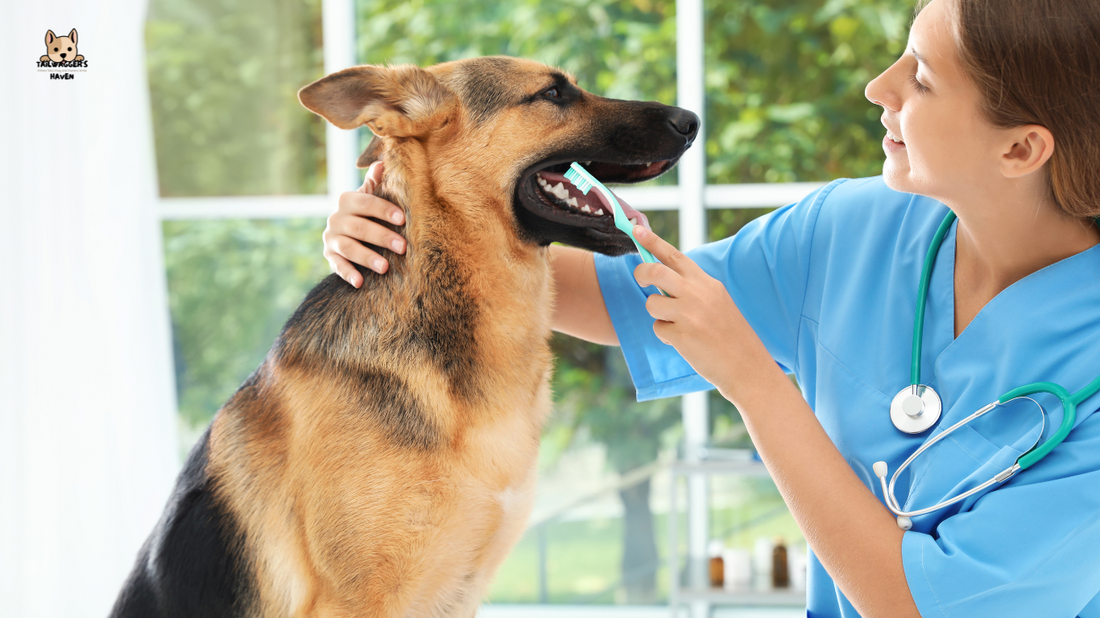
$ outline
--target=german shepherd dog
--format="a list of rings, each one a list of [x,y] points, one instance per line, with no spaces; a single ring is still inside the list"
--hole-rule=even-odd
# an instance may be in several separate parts
[[[164,515],[146,542],[111,614],[118,618],[146,618],[474,616],[493,574],[522,534],[532,507],[540,431],[550,407],[550,319],[554,297],[547,245],[557,241],[615,256],[634,250],[631,241],[613,226],[612,213],[592,192],[586,197],[561,176],[571,161],[581,161],[600,180],[622,184],[650,179],[670,169],[695,138],[700,121],[690,112],[656,103],[613,100],[591,95],[561,70],[506,56],[448,62],[428,68],[357,66],[322,78],[298,92],[304,106],[345,130],[366,125],[377,135],[358,163],[385,160],[385,178],[376,191],[406,211],[406,255],[386,254],[392,267],[385,277],[361,268],[365,283],[357,290],[333,274],[315,286],[286,324],[263,363],[225,404],[189,456]]]

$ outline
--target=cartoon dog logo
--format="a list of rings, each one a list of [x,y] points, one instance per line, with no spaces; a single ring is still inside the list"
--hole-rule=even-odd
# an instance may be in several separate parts
[[[50,30],[48,30],[45,37],[45,41],[47,49],[47,55],[43,55],[40,59],[41,62],[50,61],[59,63],[68,62],[83,61],[84,57],[77,52],[77,31],[74,27],[67,37],[58,37]]]

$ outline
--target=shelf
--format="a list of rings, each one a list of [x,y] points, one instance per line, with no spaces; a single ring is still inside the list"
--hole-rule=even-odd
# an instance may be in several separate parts
[[[805,592],[800,590],[758,590],[748,589],[732,590],[720,588],[699,589],[695,588],[681,588],[676,591],[676,603],[688,603],[698,601],[703,601],[718,605],[786,607],[804,607],[806,603]]]
[[[682,562],[679,545],[679,501],[680,489],[677,478],[707,477],[715,475],[728,475],[758,477],[768,477],[769,473],[761,461],[750,451],[739,451],[716,449],[705,449],[708,458],[694,461],[679,460],[671,464],[670,505],[668,518],[670,581],[670,605],[675,611],[678,606],[702,603],[708,607],[708,612],[716,606],[790,608],[806,608],[806,594],[804,590],[770,588],[770,578],[766,587],[762,581],[741,589],[698,587],[708,581],[707,558],[692,559]],[[689,513],[687,518],[689,530],[695,520]],[[684,583],[695,582],[696,586]]]
[[[729,474],[745,476],[770,476],[764,464],[758,460],[709,460],[711,461],[687,462],[679,461],[669,465],[670,472],[675,476],[685,476],[691,474],[721,474],[725,475]]]

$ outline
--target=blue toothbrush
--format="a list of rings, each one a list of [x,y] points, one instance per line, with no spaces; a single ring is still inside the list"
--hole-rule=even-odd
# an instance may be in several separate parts
[[[586,196],[594,188],[598,190],[612,207],[615,227],[627,234],[634,243],[643,261],[650,263],[659,263],[652,253],[642,246],[634,236],[633,231],[634,224],[629,220],[618,201],[611,191],[581,166],[575,161],[565,173],[565,177]],[[668,294],[658,288],[662,295],[668,296]]]

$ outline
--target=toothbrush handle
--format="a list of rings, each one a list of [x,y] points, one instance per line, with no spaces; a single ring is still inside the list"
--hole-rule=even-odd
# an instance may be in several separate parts
[[[645,248],[636,240],[633,240],[643,261],[649,263],[660,263],[652,254],[652,253]],[[660,293],[664,296],[669,297],[668,293],[661,289],[657,288]]]

